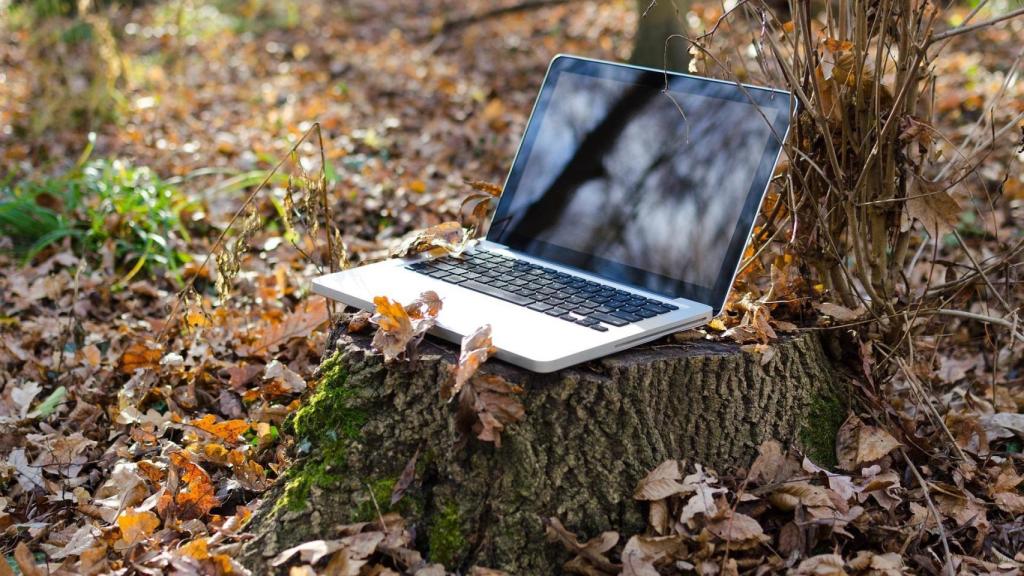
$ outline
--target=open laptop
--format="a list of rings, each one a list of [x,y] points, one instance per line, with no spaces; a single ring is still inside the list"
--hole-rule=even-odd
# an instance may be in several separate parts
[[[498,358],[536,372],[550,372],[706,323],[722,309],[789,127],[792,100],[789,92],[559,54],[551,62],[485,239],[460,257],[394,259],[316,278],[314,292],[369,311],[375,296],[384,295],[406,304],[430,289],[444,300],[433,333],[453,342],[489,323]]]

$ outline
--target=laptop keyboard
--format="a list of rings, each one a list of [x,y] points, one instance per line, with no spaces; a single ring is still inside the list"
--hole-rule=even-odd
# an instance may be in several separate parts
[[[670,312],[679,308],[675,305],[646,298],[533,263],[486,251],[466,253],[460,258],[449,257],[417,262],[405,267],[410,270],[481,293],[599,331],[608,331],[608,326],[619,327]]]

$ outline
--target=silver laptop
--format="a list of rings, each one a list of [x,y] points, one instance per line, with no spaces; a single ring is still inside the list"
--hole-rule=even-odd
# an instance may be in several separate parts
[[[453,342],[489,323],[498,358],[536,372],[551,372],[706,323],[721,311],[789,128],[792,99],[789,92],[559,54],[551,62],[485,238],[460,257],[394,259],[316,278],[314,292],[369,311],[375,296],[384,295],[406,304],[430,289],[444,300],[433,333]]]

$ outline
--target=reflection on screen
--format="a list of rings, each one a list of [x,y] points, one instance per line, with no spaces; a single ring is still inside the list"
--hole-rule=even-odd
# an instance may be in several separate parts
[[[713,96],[723,85],[709,83],[706,94],[662,92],[655,88],[563,71],[557,79],[546,112],[541,121],[520,178],[502,218],[491,225],[497,241],[517,236],[517,248],[534,255],[558,260],[559,247],[599,258],[573,264],[598,273],[618,262],[653,274],[644,284],[656,290],[658,276],[678,279],[697,286],[712,287],[722,271],[722,264],[772,130],[777,110],[770,108],[757,109],[752,103]]]

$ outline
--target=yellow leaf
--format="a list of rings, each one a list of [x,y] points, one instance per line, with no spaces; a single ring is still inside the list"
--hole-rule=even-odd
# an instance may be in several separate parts
[[[180,550],[183,555],[199,560],[204,560],[209,558],[208,543],[206,538],[199,538],[188,543],[181,547]]]
[[[118,517],[117,522],[121,532],[122,538],[129,545],[134,544],[150,536],[160,524],[160,520],[153,512],[149,511],[135,512],[134,508],[128,508]]]

